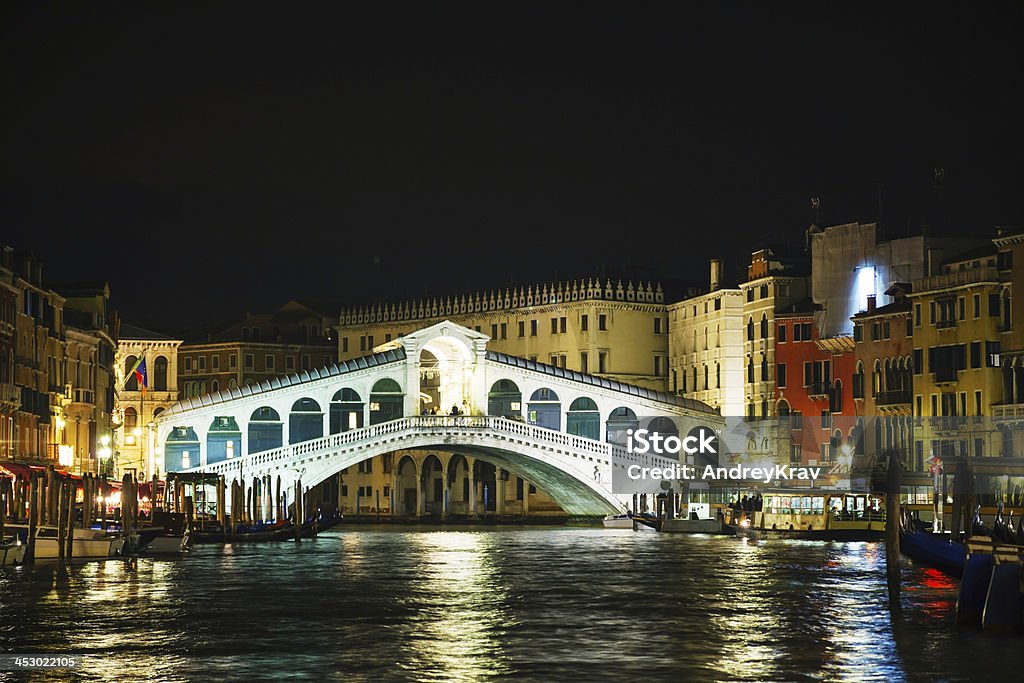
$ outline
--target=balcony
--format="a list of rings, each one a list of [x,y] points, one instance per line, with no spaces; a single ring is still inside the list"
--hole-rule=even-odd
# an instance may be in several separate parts
[[[815,382],[804,387],[809,397],[829,397],[831,389],[831,385],[829,383],[821,382]]]
[[[905,404],[908,405],[912,403],[911,391],[908,389],[896,389],[898,390],[882,391],[877,393],[875,397],[875,403],[879,406],[893,406]]]
[[[937,329],[941,330],[946,329],[952,329],[956,328],[957,324],[957,319],[948,319],[946,320],[941,320],[937,321],[935,325]]]
[[[20,409],[21,403],[21,391],[19,387],[10,383],[4,383],[0,385],[0,405],[11,410],[16,410]]]
[[[958,432],[967,422],[967,418],[963,416],[934,416],[929,419],[929,425],[937,432]]]
[[[997,268],[989,266],[947,273],[943,273],[913,280],[913,290],[914,294],[937,290],[946,290],[956,287],[985,282],[999,283],[999,274]]]
[[[95,402],[94,392],[92,390],[76,388],[72,390],[71,399],[72,403],[89,404],[94,404]]]
[[[944,367],[933,370],[933,380],[936,384],[947,383],[956,383],[958,379],[957,374],[958,372],[956,368],[948,367]]]

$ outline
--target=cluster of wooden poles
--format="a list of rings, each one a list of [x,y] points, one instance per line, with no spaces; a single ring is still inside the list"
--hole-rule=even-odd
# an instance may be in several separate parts
[[[7,522],[27,526],[25,563],[34,563],[35,540],[39,527],[56,527],[61,559],[72,559],[74,528],[89,528],[97,519],[105,532],[110,523],[107,504],[112,488],[105,475],[85,474],[77,481],[65,473],[58,471],[51,465],[46,470],[30,472],[30,476],[0,477],[0,539],[4,536]],[[138,517],[137,482],[127,473],[123,481],[120,530],[124,535],[129,533]],[[77,503],[78,489],[82,489],[82,503]]]
[[[171,473],[167,475],[166,507],[170,511],[184,513],[188,527],[204,530],[207,520],[205,514],[196,514],[197,487],[210,486],[215,489],[216,528],[220,529],[226,540],[239,534],[240,530],[257,523],[278,522],[287,519],[287,503],[283,495],[281,476],[277,477],[272,501],[270,495],[272,482],[269,476],[253,478],[250,484],[234,478],[228,486],[223,475],[200,473]],[[301,479],[295,481],[292,502],[296,539],[300,538],[303,520],[309,508],[308,493],[304,494]],[[230,511],[226,503],[226,494],[229,489],[231,498]]]

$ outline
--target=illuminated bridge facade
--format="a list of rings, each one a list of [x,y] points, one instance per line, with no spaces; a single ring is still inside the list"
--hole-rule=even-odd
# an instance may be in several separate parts
[[[595,515],[623,510],[629,497],[612,493],[612,470],[629,462],[663,466],[672,462],[652,456],[631,455],[624,448],[627,430],[654,416],[669,417],[682,435],[700,425],[720,431],[723,421],[717,411],[699,402],[486,350],[489,336],[444,320],[377,348],[371,355],[299,374],[181,401],[159,415],[157,429],[165,471],[206,471],[263,483],[263,491],[279,480],[288,488],[298,479],[309,488],[364,460],[399,450],[434,449],[463,454],[491,463],[541,486],[568,514]],[[451,487],[455,478],[445,471],[443,481]]]

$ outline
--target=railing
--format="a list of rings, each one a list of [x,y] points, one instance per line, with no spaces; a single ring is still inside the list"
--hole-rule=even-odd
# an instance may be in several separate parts
[[[609,465],[613,456],[627,461],[653,465],[670,466],[678,461],[653,455],[632,453],[620,446],[505,418],[490,416],[412,416],[256,453],[199,467],[187,468],[192,471],[203,471],[215,473],[228,473],[241,468],[260,468],[301,459],[302,455],[310,455],[348,445],[385,440],[411,432],[436,434],[486,432],[498,435],[518,437],[549,446],[558,446],[571,451],[575,457],[593,457]]]
[[[92,390],[75,388],[73,391],[72,396],[72,402],[79,403],[91,404],[95,403],[94,398],[94,393]]]
[[[830,395],[831,385],[823,382],[815,382],[806,386],[806,391],[808,396],[826,396]]]
[[[16,404],[20,405],[21,395],[20,387],[10,383],[0,384],[0,402],[8,404]]]
[[[882,391],[877,393],[875,399],[876,405],[885,405],[908,404],[912,403],[911,391],[907,389],[897,389],[899,390]]]
[[[955,319],[938,320],[935,325],[937,329],[944,329],[955,328],[957,325],[957,320]]]
[[[929,423],[932,428],[941,431],[956,431],[966,424],[967,420],[964,416],[934,416],[929,419]]]
[[[957,381],[957,371],[955,368],[943,367],[944,368],[939,368],[933,371],[934,379],[935,383],[948,383]]]
[[[954,287],[983,282],[999,282],[998,270],[994,267],[981,267],[967,270],[939,274],[913,280],[913,293],[917,293]]]

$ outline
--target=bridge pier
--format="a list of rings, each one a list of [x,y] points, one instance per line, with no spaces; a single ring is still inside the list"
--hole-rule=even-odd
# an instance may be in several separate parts
[[[495,511],[497,515],[503,515],[505,512],[505,497],[507,480],[509,475],[508,471],[498,467],[496,471],[495,492]]]

